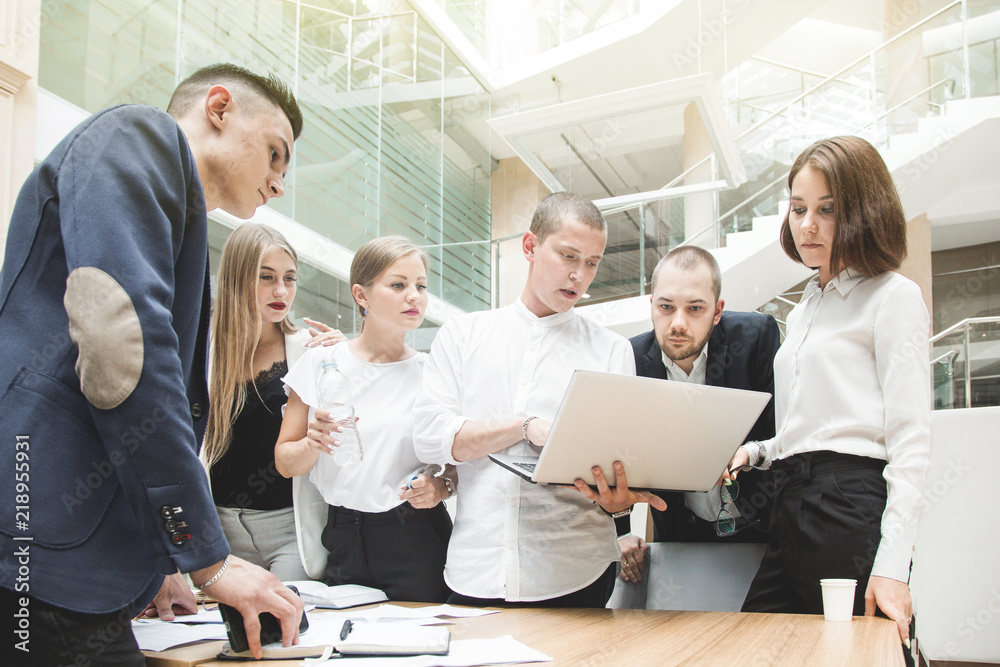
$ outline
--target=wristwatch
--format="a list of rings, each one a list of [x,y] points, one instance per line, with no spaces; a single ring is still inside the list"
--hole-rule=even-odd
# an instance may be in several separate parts
[[[756,441],[746,444],[751,445],[756,445],[756,452],[754,460],[749,463],[755,467],[764,462],[766,455],[766,447],[761,441]]]
[[[612,518],[618,518],[630,515],[633,509],[633,506],[630,506],[625,509],[618,512],[613,513],[609,512],[602,507],[602,511],[606,514]]]

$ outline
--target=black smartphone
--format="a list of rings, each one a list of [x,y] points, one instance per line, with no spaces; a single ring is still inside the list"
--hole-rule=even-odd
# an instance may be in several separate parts
[[[219,609],[227,631],[231,652],[238,653],[249,650],[249,645],[245,627],[241,613],[229,605],[219,603]],[[260,641],[262,646],[274,642],[280,642],[282,638],[280,623],[276,617],[266,612],[259,615],[260,627]],[[308,622],[307,615],[302,613],[299,629],[300,634],[308,630]],[[297,588],[293,586],[287,587],[299,596]]]

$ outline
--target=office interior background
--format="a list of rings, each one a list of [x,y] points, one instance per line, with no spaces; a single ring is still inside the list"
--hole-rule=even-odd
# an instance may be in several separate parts
[[[896,180],[909,221],[910,256],[902,271],[920,284],[932,316],[932,359],[935,409],[1000,406],[1000,27],[1000,0],[267,0],[2,0],[0,17],[0,241],[18,189],[33,166],[85,115],[114,104],[139,102],[164,108],[176,83],[203,65],[226,61],[278,75],[292,86],[305,113],[305,132],[296,147],[284,197],[271,201],[254,219],[282,230],[301,255],[300,283],[293,318],[317,318],[352,334],[358,325],[346,278],[353,252],[369,238],[400,233],[428,248],[432,302],[427,319],[410,342],[426,351],[439,325],[460,313],[505,305],[518,297],[526,270],[519,244],[536,203],[552,190],[571,190],[596,200],[610,224],[607,252],[580,312],[627,336],[647,330],[650,272],[663,254],[682,242],[711,248],[721,262],[727,308],[771,313],[782,323],[812,273],[786,259],[776,242],[787,200],[786,174],[796,154],[819,137],[855,133],[877,145]],[[215,270],[224,239],[240,221],[218,211],[210,214],[211,262]]]

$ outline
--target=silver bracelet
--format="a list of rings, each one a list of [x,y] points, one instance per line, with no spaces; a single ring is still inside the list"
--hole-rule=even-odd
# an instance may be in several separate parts
[[[528,416],[524,421],[522,425],[522,432],[523,440],[527,442],[532,445],[535,445],[530,440],[527,435],[527,431],[526,430],[529,423],[533,420],[537,418],[537,416]]]
[[[214,576],[204,583],[199,586],[199,589],[204,589],[218,581],[219,579],[227,569],[230,563],[231,554],[228,554],[224,560],[223,564]]]
[[[457,491],[453,481],[449,478],[442,475],[441,477],[448,491],[448,498],[454,497],[457,493]]]

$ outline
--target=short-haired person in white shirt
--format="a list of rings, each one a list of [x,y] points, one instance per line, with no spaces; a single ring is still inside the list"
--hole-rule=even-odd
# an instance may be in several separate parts
[[[617,488],[609,489],[602,470],[595,468],[599,494],[577,480],[577,489],[531,484],[487,459],[487,455],[502,451],[516,455],[537,454],[545,442],[553,419],[575,370],[582,369],[634,375],[633,355],[628,340],[576,314],[573,307],[592,283],[605,249],[608,227],[593,202],[565,191],[551,195],[539,204],[521,246],[529,265],[527,280],[519,301],[499,309],[468,314],[448,322],[435,337],[416,404],[415,443],[422,461],[457,464],[461,492],[445,572],[452,604],[585,607],[604,607],[613,589],[618,551],[614,524],[608,513],[622,512],[636,502],[648,502],[662,509],[666,503],[651,494],[629,490],[621,464],[616,462]]]
[[[397,235],[370,240],[356,252],[351,268],[352,293],[363,321],[361,333],[349,342],[306,352],[283,379],[291,390],[275,453],[276,469],[286,477],[307,475],[329,506],[321,541],[329,553],[323,581],[328,584],[360,584],[382,589],[390,599],[442,603],[449,593],[441,577],[452,523],[442,501],[454,491],[453,481],[421,474],[407,489],[406,481],[421,465],[413,446],[413,408],[427,356],[405,344],[405,334],[420,327],[428,306],[426,254],[408,239]],[[338,428],[326,410],[316,409],[319,402],[317,387],[323,364],[332,359],[349,381],[364,456],[362,462],[339,466],[331,456],[338,443]],[[309,517],[299,517],[301,529],[309,521]]]
[[[902,642],[907,643],[912,604],[907,582],[930,447],[930,386],[928,348],[929,317],[919,286],[895,272],[906,254],[906,220],[890,174],[877,150],[859,137],[843,136],[815,142],[796,159],[789,175],[790,207],[781,229],[781,243],[789,257],[819,271],[787,319],[787,338],[775,357],[776,437],[743,445],[731,463],[731,471],[749,462],[771,468],[776,485],[767,550],[742,608],[746,611],[822,614],[820,578],[857,579],[854,614],[874,615],[877,608],[896,621]]]

